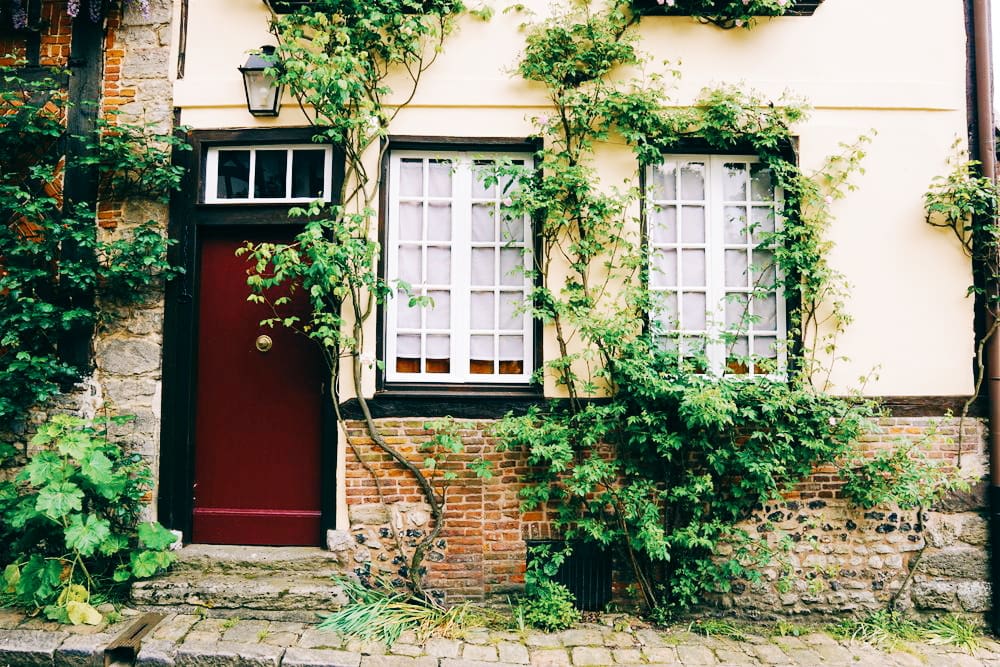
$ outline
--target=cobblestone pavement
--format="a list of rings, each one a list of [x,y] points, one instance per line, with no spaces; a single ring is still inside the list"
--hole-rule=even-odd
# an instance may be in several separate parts
[[[623,665],[746,666],[897,666],[916,667],[1000,665],[1000,643],[985,638],[975,655],[941,646],[910,644],[893,652],[881,651],[862,643],[838,640],[819,632],[798,637],[747,636],[744,641],[695,635],[683,630],[662,630],[625,624],[610,617],[605,624],[589,623],[555,634],[501,632],[478,629],[465,631],[460,638],[431,637],[420,642],[411,632],[392,646],[344,638],[302,623],[212,618],[174,613],[165,617],[143,641],[136,665],[197,665],[223,667],[232,665],[306,667],[325,665],[340,667],[511,667],[531,664],[546,667]],[[0,667],[51,665],[80,666],[103,665],[103,648],[135,619],[137,612],[127,611],[121,621],[111,626],[69,628],[0,609]]]

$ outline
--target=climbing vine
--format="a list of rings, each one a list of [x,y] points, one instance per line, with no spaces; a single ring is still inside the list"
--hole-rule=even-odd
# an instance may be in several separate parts
[[[74,169],[90,169],[99,185],[99,200],[107,202],[125,196],[165,200],[179,184],[181,174],[170,162],[169,146],[179,144],[172,136],[156,134],[145,127],[124,123],[101,123],[92,135],[70,137],[64,123],[68,105],[56,79],[50,76],[25,78],[15,67],[0,67],[0,228],[0,434],[19,430],[29,408],[43,403],[86,371],[85,364],[68,360],[62,349],[68,333],[81,326],[88,327],[107,319],[109,308],[141,302],[160,281],[175,274],[165,259],[167,243],[153,222],[146,222],[109,239],[97,235],[96,202],[65,202],[61,188],[65,173]],[[80,149],[65,159],[67,143],[76,141]],[[96,299],[81,299],[79,295],[96,295]]]

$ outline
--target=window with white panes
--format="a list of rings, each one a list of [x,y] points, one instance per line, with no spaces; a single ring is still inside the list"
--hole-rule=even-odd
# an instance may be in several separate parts
[[[313,144],[298,145],[230,146],[209,148],[206,154],[205,202],[210,204],[267,203],[306,203],[318,200],[330,201],[332,192],[332,147]]]
[[[388,281],[392,284],[400,281],[409,287],[410,295],[402,285],[386,308],[385,377],[390,382],[486,383],[527,384],[533,369],[533,335],[526,302],[531,289],[531,224],[527,216],[512,216],[507,207],[513,185],[510,178],[495,179],[495,166],[500,159],[530,169],[532,160],[526,155],[398,150],[390,154],[386,244]]]
[[[772,375],[784,368],[786,327],[785,304],[780,292],[772,242],[781,194],[768,167],[752,156],[690,156],[668,155],[661,164],[647,167],[647,233],[650,253],[649,286],[654,295],[655,312],[650,316],[661,325],[662,344],[689,356],[704,352],[710,372],[751,375]]]

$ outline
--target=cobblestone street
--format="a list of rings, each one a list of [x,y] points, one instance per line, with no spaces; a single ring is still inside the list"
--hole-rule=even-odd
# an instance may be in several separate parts
[[[837,640],[821,631],[798,637],[768,637],[761,634],[747,635],[744,641],[695,635],[685,630],[626,627],[609,616],[606,624],[582,624],[573,629],[551,634],[530,631],[523,633],[501,632],[476,629],[463,632],[461,639],[433,636],[422,641],[407,633],[389,649],[383,644],[343,638],[303,623],[212,618],[174,613],[165,617],[143,641],[136,665],[246,665],[302,667],[326,665],[340,667],[508,667],[534,664],[543,667],[620,665],[751,666],[819,666],[882,665],[915,667],[1000,665],[1000,643],[985,638],[974,656],[953,648],[913,642],[889,653],[863,643]],[[136,612],[127,612],[115,626],[64,627],[0,609],[0,666],[64,665],[69,666],[104,665],[104,647],[136,619]]]

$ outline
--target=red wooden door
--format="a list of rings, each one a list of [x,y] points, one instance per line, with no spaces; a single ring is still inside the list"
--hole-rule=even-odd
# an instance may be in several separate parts
[[[201,250],[196,399],[193,541],[199,543],[262,545],[312,545],[321,544],[321,388],[326,368],[315,346],[303,336],[283,327],[264,327],[258,323],[272,312],[267,305],[248,302],[247,271],[249,264],[245,257],[235,257],[235,250],[249,237],[256,241],[286,241],[275,234],[252,237],[243,231],[206,234]],[[282,307],[281,312],[304,315],[309,305],[297,291],[292,306]],[[262,334],[271,337],[271,349],[261,352],[255,343]]]

